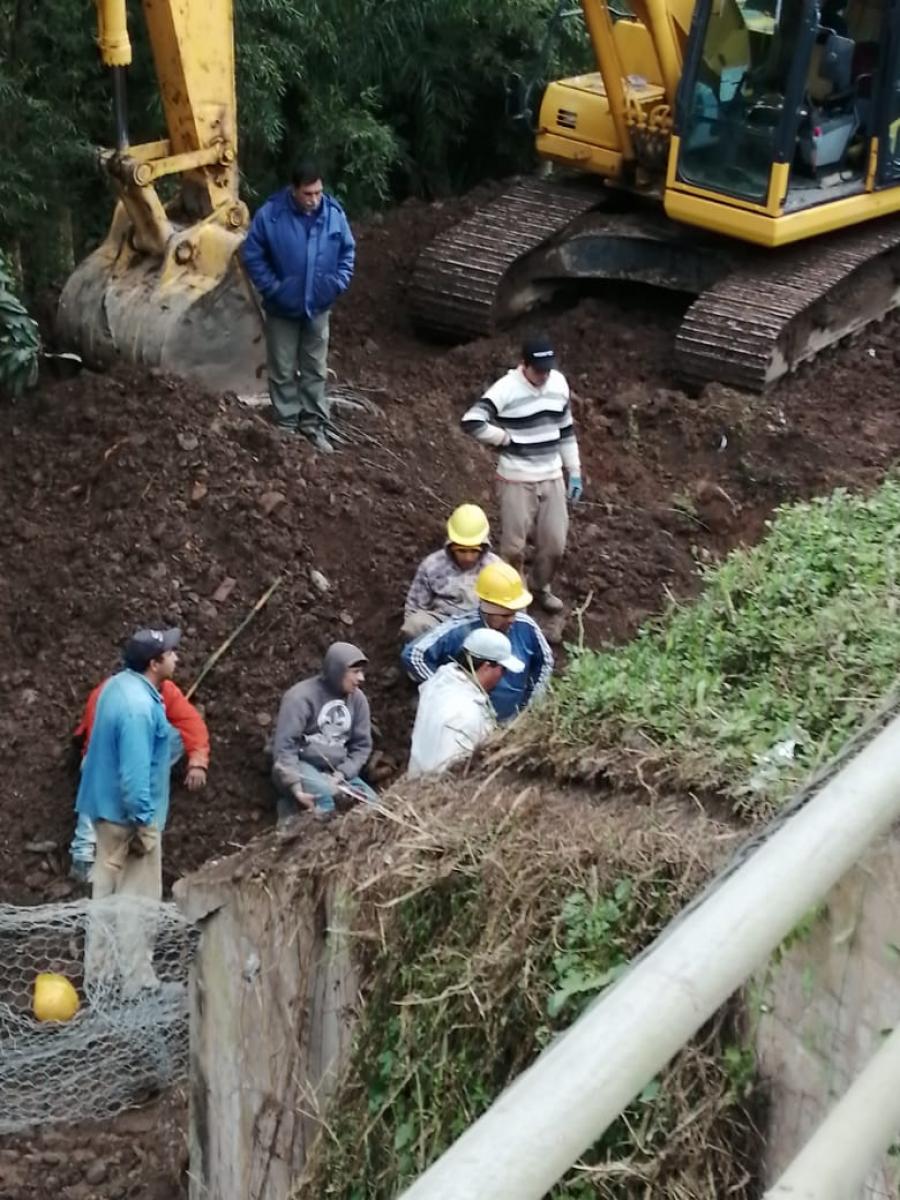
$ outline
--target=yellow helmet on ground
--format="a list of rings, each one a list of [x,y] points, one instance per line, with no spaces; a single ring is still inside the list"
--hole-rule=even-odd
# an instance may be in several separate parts
[[[488,540],[490,529],[488,519],[482,508],[474,504],[466,503],[456,507],[447,522],[447,533],[449,541],[456,545],[469,548],[479,547]]]
[[[479,599],[487,603],[507,610],[514,611],[525,609],[531,604],[533,597],[526,588],[518,571],[506,562],[491,562],[479,572],[475,585],[475,592]]]
[[[35,980],[33,995],[33,1012],[38,1021],[68,1021],[79,1011],[80,1003],[76,989],[64,975],[52,973],[39,973]]]

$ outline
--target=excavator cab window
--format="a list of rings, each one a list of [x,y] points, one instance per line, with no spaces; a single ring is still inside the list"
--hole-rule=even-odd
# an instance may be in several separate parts
[[[804,80],[818,20],[811,0],[700,0],[679,97],[678,130],[681,140],[678,174],[686,183],[761,204],[767,200],[772,163],[793,159]]]

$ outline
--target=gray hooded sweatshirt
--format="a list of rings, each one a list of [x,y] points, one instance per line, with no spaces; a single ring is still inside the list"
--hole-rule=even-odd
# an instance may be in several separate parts
[[[357,777],[373,751],[368,700],[359,689],[346,697],[339,686],[348,667],[368,661],[362,651],[352,644],[340,642],[331,645],[325,654],[321,674],[296,684],[284,694],[281,704],[272,748],[274,779],[281,787],[290,788],[302,782],[297,766],[300,759],[328,774],[335,772],[345,780]]]

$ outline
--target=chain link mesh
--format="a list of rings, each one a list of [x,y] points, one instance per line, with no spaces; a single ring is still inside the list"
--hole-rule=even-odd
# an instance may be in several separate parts
[[[0,904],[0,1134],[16,1133],[37,1125],[105,1119],[186,1077],[188,1058],[187,977],[199,933],[172,905],[129,896],[23,908]],[[32,1011],[36,977],[44,972],[64,975],[77,989],[81,1007],[69,1021],[38,1021]]]

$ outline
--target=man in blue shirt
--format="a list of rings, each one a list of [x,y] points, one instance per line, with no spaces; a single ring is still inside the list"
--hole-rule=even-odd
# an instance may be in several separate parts
[[[433,676],[440,666],[457,658],[468,635],[474,629],[486,627],[505,633],[511,645],[511,654],[522,663],[524,669],[517,673],[505,672],[489,696],[497,717],[500,722],[512,719],[548,687],[553,669],[552,652],[539,626],[525,611],[532,599],[517,571],[506,562],[498,561],[486,565],[476,579],[475,592],[480,604],[477,608],[446,621],[407,645],[402,652],[403,664],[409,676],[419,685]]]
[[[240,254],[250,279],[261,295],[265,312],[269,392],[277,426],[289,432],[302,432],[322,454],[334,451],[326,435],[329,410],[326,388],[330,311],[337,298],[349,287],[355,264],[355,243],[341,204],[324,192],[319,167],[304,161],[293,172],[291,184],[269,198],[255,214]]]
[[[75,808],[89,817],[96,825],[98,852],[92,879],[94,898],[126,892],[161,898],[160,834],[168,813],[172,728],[166,717],[160,686],[174,674],[181,633],[178,629],[156,630],[144,629],[131,636],[124,649],[125,669],[111,678],[99,696],[92,734],[83,766]]]
[[[93,900],[124,896],[162,899],[161,834],[168,813],[172,728],[167,719],[159,687],[174,674],[181,631],[176,628],[162,630],[146,629],[134,633],[124,648],[125,669],[110,679],[99,696],[92,733],[83,765],[75,810],[93,821],[97,840],[96,857],[91,877]],[[86,981],[122,974],[126,992],[155,984],[150,926],[138,906],[126,906],[114,923],[99,915],[91,924],[86,952]]]

